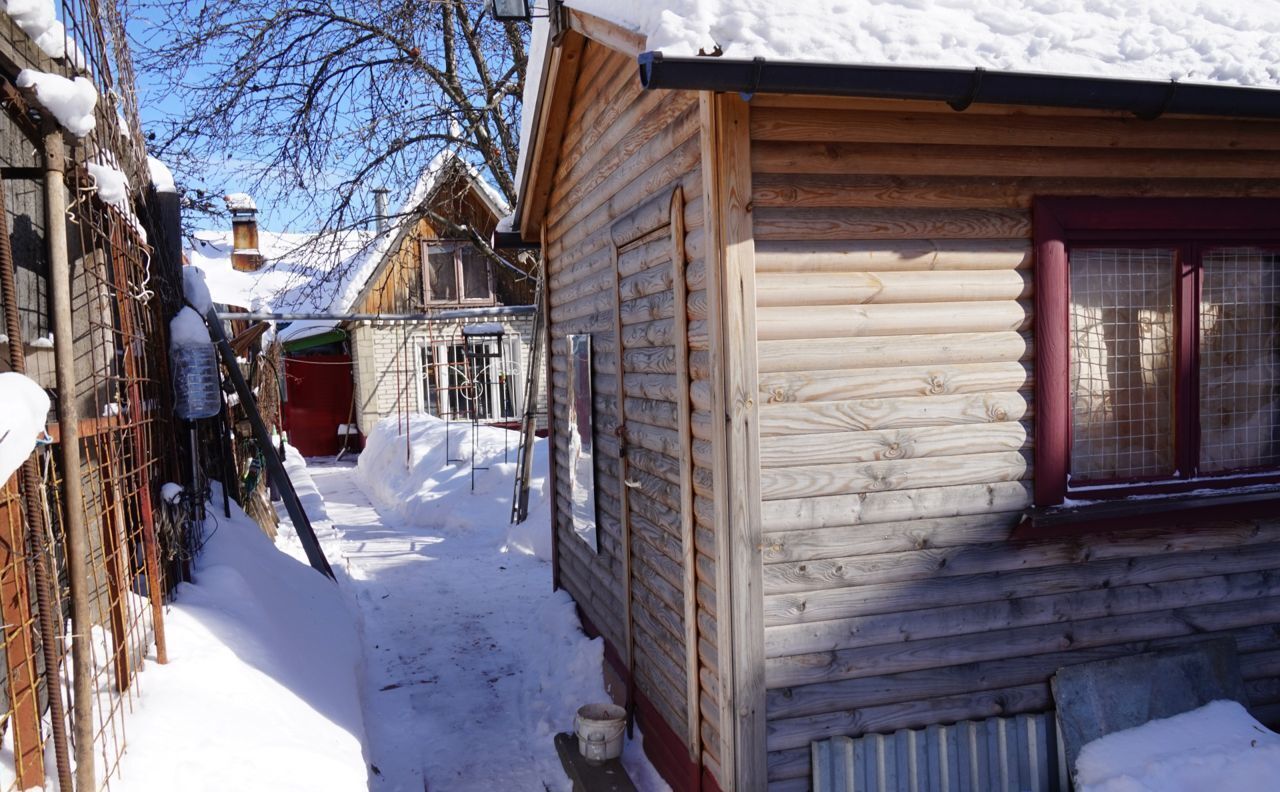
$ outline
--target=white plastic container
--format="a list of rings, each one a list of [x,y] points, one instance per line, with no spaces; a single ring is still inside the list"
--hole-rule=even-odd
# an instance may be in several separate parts
[[[613,704],[602,703],[584,705],[577,712],[575,720],[575,730],[580,754],[589,762],[598,763],[617,758],[621,755],[627,714],[623,708]]]
[[[175,393],[174,409],[179,418],[190,420],[212,417],[219,413],[221,402],[219,376],[216,352],[212,344],[174,346],[170,349]]]
[[[174,394],[174,409],[179,418],[191,420],[211,417],[220,413],[221,397],[217,355],[207,329],[199,314],[188,307],[181,310],[170,323],[170,357]]]

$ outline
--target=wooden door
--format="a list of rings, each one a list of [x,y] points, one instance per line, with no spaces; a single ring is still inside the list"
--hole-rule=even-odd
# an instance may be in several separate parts
[[[611,228],[616,278],[616,335],[620,352],[617,386],[623,524],[627,641],[632,687],[668,723],[697,761],[698,715],[693,578],[692,508],[687,313],[684,274],[682,199],[678,190],[653,199],[621,219]]]

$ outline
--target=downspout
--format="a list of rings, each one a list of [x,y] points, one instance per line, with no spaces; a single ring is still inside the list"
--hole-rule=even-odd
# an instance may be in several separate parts
[[[67,210],[63,140],[61,132],[55,129],[44,135],[45,193],[57,395],[57,410],[60,434],[59,448],[63,482],[64,527],[71,606],[72,639],[71,650],[73,680],[72,723],[75,757],[75,789],[79,792],[90,792],[96,788],[93,748],[91,649],[90,645],[91,617],[86,583],[89,579],[87,562],[88,546],[84,516],[74,348],[74,330],[71,307],[72,300],[66,226]]]

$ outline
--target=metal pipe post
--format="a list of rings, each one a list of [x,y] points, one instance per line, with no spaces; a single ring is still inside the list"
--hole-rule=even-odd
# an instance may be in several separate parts
[[[62,471],[65,543],[71,605],[72,638],[71,653],[73,681],[72,728],[75,758],[75,789],[79,792],[90,792],[96,789],[93,748],[91,648],[90,644],[91,618],[88,591],[88,548],[82,488],[79,422],[77,399],[70,271],[66,226],[67,204],[64,154],[62,133],[56,129],[44,135],[44,179],[55,361],[60,439],[59,448]]]

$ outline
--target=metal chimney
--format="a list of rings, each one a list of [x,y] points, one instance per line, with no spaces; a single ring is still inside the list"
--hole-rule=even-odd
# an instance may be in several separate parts
[[[235,193],[223,197],[231,214],[233,237],[232,265],[234,270],[250,272],[260,269],[264,261],[259,249],[258,230],[256,218],[257,212],[256,205],[251,197],[243,193]]]
[[[375,216],[375,227],[378,232],[385,231],[388,223],[387,213],[388,214],[387,198],[389,190],[385,188],[376,188],[372,190],[374,198],[376,218]]]

